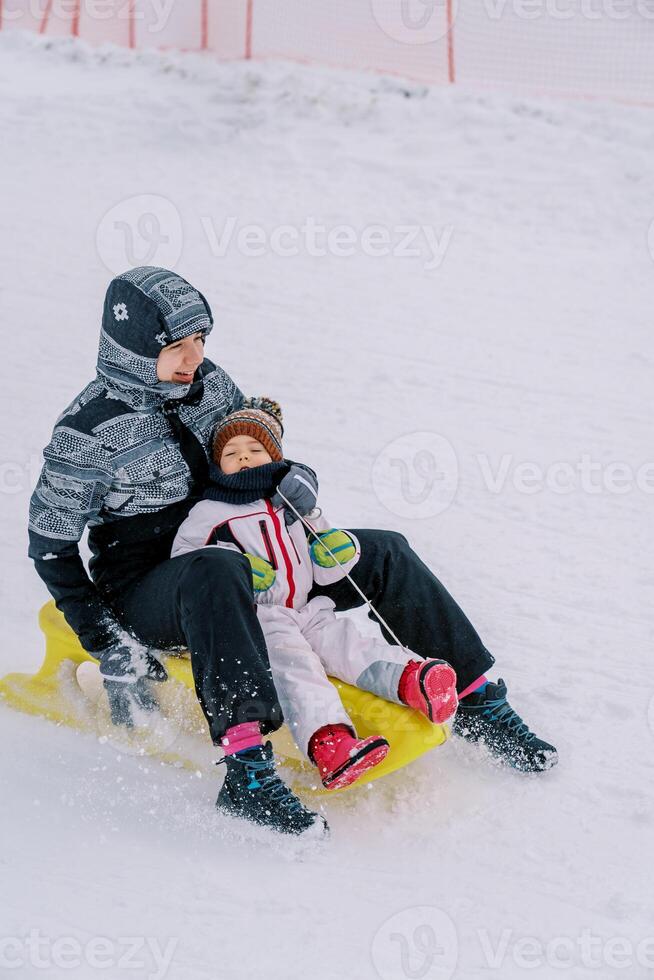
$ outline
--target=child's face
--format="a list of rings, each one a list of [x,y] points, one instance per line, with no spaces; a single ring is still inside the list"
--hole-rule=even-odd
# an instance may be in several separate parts
[[[223,473],[232,474],[245,469],[254,468],[272,462],[271,456],[260,442],[248,435],[238,435],[231,438],[224,447],[221,455],[220,466]]]

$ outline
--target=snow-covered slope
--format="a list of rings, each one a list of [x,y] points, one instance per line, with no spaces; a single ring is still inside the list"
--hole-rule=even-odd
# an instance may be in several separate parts
[[[168,976],[174,980],[267,976],[333,978],[518,978],[525,975],[579,977],[648,976],[654,962],[651,889],[654,723],[649,649],[652,637],[652,261],[647,242],[653,207],[654,127],[650,110],[457,94],[371,77],[274,64],[220,66],[197,59],[88,50],[16,36],[0,41],[2,389],[0,553],[4,634],[0,671],[36,668],[42,649],[35,616],[45,594],[24,555],[26,509],[40,454],[56,415],[91,375],[104,289],[112,273],[134,261],[171,261],[209,296],[218,320],[209,350],[250,393],[269,393],[284,402],[288,455],[311,462],[321,475],[323,504],[336,523],[401,529],[459,599],[495,653],[513,701],[535,729],[559,744],[561,765],[538,779],[497,770],[466,746],[454,742],[372,789],[326,803],[333,840],[317,854],[283,842],[241,842],[211,811],[217,783],[116,753],[105,744],[0,707],[2,792],[0,798],[1,941],[6,961],[22,957],[21,977],[44,976],[24,938],[36,929],[52,977]],[[438,481],[423,468],[415,432],[429,432],[454,500],[443,510]],[[166,972],[147,945],[129,959],[124,937],[148,937],[172,957]],[[52,943],[74,936],[84,952],[65,961]],[[236,237],[249,224],[268,242],[259,256],[253,244]],[[103,935],[112,941],[100,971],[90,942]],[[410,256],[397,253],[406,226],[417,226]],[[405,490],[388,482],[397,457],[404,460]],[[326,231],[345,225],[344,234],[325,249]],[[531,936],[548,947],[542,955],[525,941]]]

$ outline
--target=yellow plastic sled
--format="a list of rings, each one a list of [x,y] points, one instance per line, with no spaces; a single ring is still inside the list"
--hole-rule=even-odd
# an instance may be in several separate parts
[[[201,771],[208,768],[216,758],[216,750],[209,737],[206,723],[195,693],[189,655],[166,655],[164,661],[170,680],[156,688],[161,708],[146,726],[126,730],[112,726],[96,660],[85,652],[52,601],[40,609],[39,624],[46,637],[46,657],[37,675],[9,674],[0,681],[0,699],[16,709],[80,730],[96,734],[123,752],[156,757],[162,761]],[[424,716],[408,708],[385,701],[373,695],[332,679],[360,737],[381,734],[390,742],[390,750],[385,760],[357,781],[358,785],[396,771],[449,738],[449,726],[432,725]],[[293,767],[303,789],[318,792],[325,792],[316,777],[316,771],[304,758],[295,745],[287,728],[283,727],[271,737],[275,751],[285,763]]]

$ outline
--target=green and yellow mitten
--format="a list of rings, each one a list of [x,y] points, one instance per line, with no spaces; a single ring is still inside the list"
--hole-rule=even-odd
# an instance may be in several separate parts
[[[252,571],[253,587],[255,592],[264,592],[271,588],[276,579],[276,571],[269,562],[262,558],[246,552],[244,556],[248,558]]]
[[[344,531],[336,529],[330,529],[319,534],[319,541],[312,537],[310,545],[310,552],[313,563],[324,568],[332,568],[338,565],[345,565],[356,556],[356,547],[351,537]]]

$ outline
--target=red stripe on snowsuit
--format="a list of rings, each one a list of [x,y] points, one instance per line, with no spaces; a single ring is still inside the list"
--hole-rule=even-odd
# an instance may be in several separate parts
[[[293,608],[293,601],[296,591],[291,560],[283,540],[280,522],[278,517],[270,502],[266,499],[266,506],[273,523],[277,540],[281,550],[286,570],[288,580],[289,592],[288,598],[286,599],[285,606],[289,608]]]

